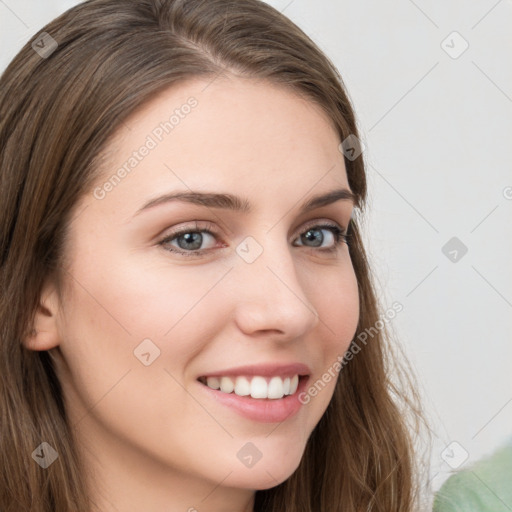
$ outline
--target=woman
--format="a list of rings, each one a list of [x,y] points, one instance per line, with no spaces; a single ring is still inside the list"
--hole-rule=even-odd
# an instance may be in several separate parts
[[[357,222],[366,197],[366,180],[354,114],[336,69],[304,33],[276,10],[256,0],[91,0],[74,7],[45,27],[14,59],[0,79],[0,160],[2,284],[0,506],[1,511],[294,511],[411,511],[416,506],[417,490],[407,413],[418,414],[407,393],[398,392],[390,377],[383,327]]]

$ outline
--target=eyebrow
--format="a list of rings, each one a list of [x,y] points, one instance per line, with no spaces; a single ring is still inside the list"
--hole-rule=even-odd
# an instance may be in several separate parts
[[[160,205],[178,201],[204,206],[209,208],[226,209],[246,214],[252,211],[250,203],[247,199],[243,198],[227,193],[214,193],[206,192],[188,191],[171,193],[152,199],[139,208],[134,216]],[[313,197],[304,202],[300,207],[300,212],[307,212],[333,203],[340,200],[349,201],[356,207],[358,203],[358,198],[352,191],[345,189],[338,189],[322,194]]]

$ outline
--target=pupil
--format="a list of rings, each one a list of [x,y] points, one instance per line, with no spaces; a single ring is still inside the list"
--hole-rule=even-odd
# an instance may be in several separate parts
[[[187,233],[178,238],[178,245],[183,249],[199,249],[201,245],[202,241],[202,235],[199,233]],[[182,240],[185,240],[185,243],[181,243]],[[195,242],[193,241],[195,237]]]
[[[313,242],[313,246],[321,246],[321,245],[323,241],[323,235],[321,231],[322,230],[309,230],[302,236],[308,240],[308,241]]]

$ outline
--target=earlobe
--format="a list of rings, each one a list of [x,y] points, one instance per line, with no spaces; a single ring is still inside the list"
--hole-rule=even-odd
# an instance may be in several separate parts
[[[48,350],[59,345],[60,341],[57,318],[58,310],[59,305],[56,292],[53,287],[46,287],[41,295],[41,300],[37,308],[34,318],[33,328],[27,335],[24,340],[23,344],[28,350],[41,351]]]

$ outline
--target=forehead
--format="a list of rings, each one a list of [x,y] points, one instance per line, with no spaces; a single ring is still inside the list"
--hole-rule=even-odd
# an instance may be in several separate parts
[[[253,196],[255,200],[283,200],[283,190],[302,197],[311,189],[313,193],[321,192],[334,186],[348,186],[343,157],[338,149],[339,137],[330,119],[321,107],[286,87],[252,79],[251,78],[196,79],[177,84],[163,91],[130,116],[120,127],[105,149],[101,176],[96,185],[109,190],[102,203],[118,202],[121,209],[132,203],[135,210],[146,199],[159,192],[177,190],[235,191],[246,197]]]

